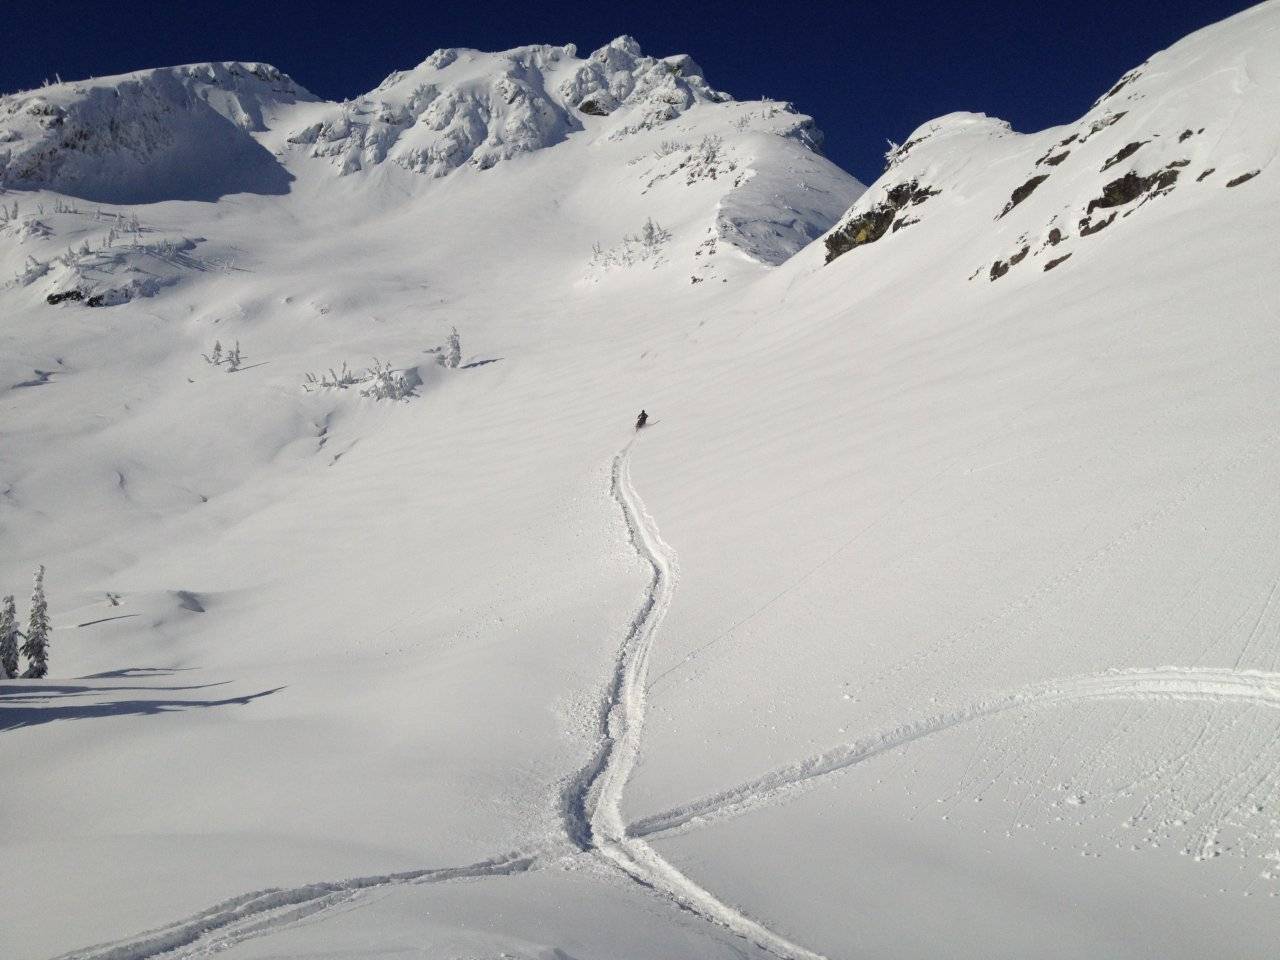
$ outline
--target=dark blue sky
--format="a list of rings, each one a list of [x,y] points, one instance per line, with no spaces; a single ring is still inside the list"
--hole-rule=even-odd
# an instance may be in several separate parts
[[[0,18],[8,38],[0,58],[0,92],[31,87],[56,73],[67,79],[203,60],[243,59],[269,61],[321,96],[339,99],[368,91],[392,70],[414,66],[436,47],[461,45],[496,50],[531,42],[576,43],[583,54],[621,33],[634,34],[648,54],[688,53],[701,63],[711,84],[738,97],[789,99],[827,131],[827,154],[868,183],[880,174],[886,138],[901,140],[921,122],[961,108],[1001,116],[1024,132],[1075,119],[1124,72],[1187,33],[1253,5],[1233,0],[1064,0],[1048,3],[1019,0],[920,0],[912,4],[843,2],[767,3],[650,0],[642,4],[529,0],[518,4],[295,0],[218,0],[206,3],[65,0],[55,4],[9,3]]]

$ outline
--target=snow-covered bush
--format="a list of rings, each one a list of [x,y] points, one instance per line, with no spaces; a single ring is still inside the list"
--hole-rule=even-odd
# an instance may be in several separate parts
[[[51,270],[51,264],[37,259],[29,254],[22,270],[17,272],[13,284],[17,286],[25,287],[46,275]]]
[[[314,389],[326,388],[331,389],[345,389],[363,382],[364,378],[353,373],[344,361],[339,372],[330,367],[327,373],[323,373],[318,377],[313,373],[308,372],[305,376],[303,387],[308,393]]]
[[[245,358],[243,354],[238,339],[230,350],[225,350],[219,341],[215,341],[212,351],[208,354],[201,355],[205,362],[212,366],[224,366],[229,373],[234,373],[241,369]]]
[[[594,245],[591,266],[597,269],[606,270],[617,267],[627,267],[639,263],[650,261],[656,266],[663,262],[662,249],[672,238],[671,233],[651,218],[648,218],[638,234],[624,236],[620,244],[605,250],[599,243]]]
[[[389,362],[383,363],[375,357],[373,365],[368,371],[367,386],[360,391],[362,396],[378,400],[391,400],[396,401],[407,398],[412,395],[413,389],[403,374],[393,369]]]
[[[721,136],[714,134],[707,134],[698,146],[694,156],[697,161],[707,165],[715,164],[720,157],[723,150],[724,142]]]
[[[372,366],[359,374],[353,373],[344,361],[339,371],[332,368],[318,377],[313,373],[306,373],[302,389],[309,392],[325,389],[345,389],[360,385],[360,395],[375,400],[396,400],[407,399],[415,395],[414,391],[419,380],[412,371],[397,370],[388,362],[381,361],[375,357]]]

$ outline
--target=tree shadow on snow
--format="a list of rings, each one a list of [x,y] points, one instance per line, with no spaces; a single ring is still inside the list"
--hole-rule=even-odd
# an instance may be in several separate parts
[[[190,671],[196,669],[195,667],[168,667],[164,668],[152,667],[134,667],[102,672],[77,678],[83,680],[133,678],[168,676],[178,672]]]
[[[71,686],[14,685],[5,684],[0,689],[5,696],[0,696],[0,731],[17,729],[62,720],[76,720],[135,715],[156,715],[193,709],[248,704],[253,701],[273,694],[284,688],[279,687],[242,696],[213,700],[148,699],[125,699],[86,703],[61,703],[62,697],[88,691],[103,693],[111,693],[132,688],[95,688]],[[179,690],[200,688],[166,687],[149,688],[142,687],[131,689]],[[16,698],[22,705],[9,706],[14,700],[10,692],[29,695]],[[43,701],[28,705],[27,699]]]

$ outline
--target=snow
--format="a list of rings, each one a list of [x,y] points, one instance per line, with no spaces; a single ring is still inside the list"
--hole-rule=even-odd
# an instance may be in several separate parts
[[[271,67],[200,65],[66,84],[0,100],[5,219],[0,225],[0,592],[22,595],[43,562],[53,628],[49,679],[0,681],[0,806],[13,820],[0,845],[6,955],[109,960],[196,956],[796,957],[1249,956],[1276,937],[1276,834],[1280,827],[1280,584],[1275,243],[1279,4],[1267,2],[1151,58],[1076,124],[1029,135],[974,113],[924,124],[867,191],[820,156],[814,124],[782,103],[729,101],[688,57],[647,57],[626,37],[582,59],[572,46],[440,51],[347,105],[319,103]],[[413,386],[401,401],[315,386],[307,373],[375,366]],[[823,236],[879,209],[884,232],[831,258]],[[40,117],[88,130],[95,152],[80,156]],[[239,371],[204,361],[216,341],[245,351]],[[102,117],[126,118],[146,139],[105,138]],[[217,176],[193,178],[183,164],[193,149]],[[29,112],[36,96],[63,113]]]

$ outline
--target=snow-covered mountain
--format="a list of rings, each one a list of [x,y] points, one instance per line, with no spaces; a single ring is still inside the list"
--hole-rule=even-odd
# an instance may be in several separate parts
[[[230,193],[285,194],[291,178],[253,135],[266,132],[277,110],[316,99],[275,68],[263,64],[211,63],[138,72],[124,76],[55,85],[0,99],[0,188],[47,189],[92,201],[111,203],[147,203],[171,199],[211,201]]]
[[[1280,502],[1277,188],[1280,4],[1273,0],[1189,37],[1126,75],[1077,124],[1026,135],[976,113],[933,120],[890,153],[885,174],[867,189],[823,158],[814,122],[783,103],[732,101],[686,56],[648,57],[626,36],[581,59],[572,46],[442,51],[343,105],[319,101],[274,68],[244,63],[194,65],[53,86],[0,98],[0,588],[24,601],[31,569],[43,563],[53,625],[49,678],[0,680],[0,888],[7,892],[2,954],[22,958],[576,957],[1263,957],[1275,939],[1280,815]]]

